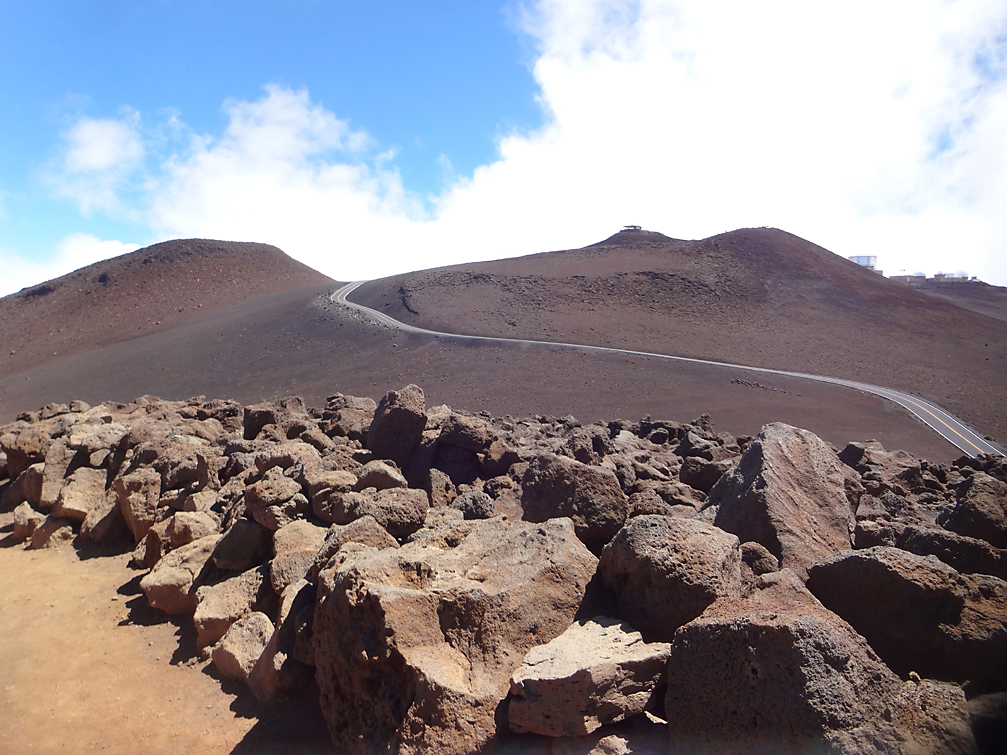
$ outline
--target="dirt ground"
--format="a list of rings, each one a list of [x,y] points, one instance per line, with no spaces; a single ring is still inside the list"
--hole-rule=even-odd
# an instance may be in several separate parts
[[[307,695],[267,705],[258,702],[237,683],[215,679],[213,666],[197,657],[193,630],[148,607],[138,585],[141,573],[127,568],[128,554],[79,553],[71,546],[30,552],[12,541],[12,514],[0,513],[0,643],[5,655],[0,667],[0,751],[8,755],[27,753],[148,753],[154,755],[193,753],[331,753],[328,735],[316,701]]]

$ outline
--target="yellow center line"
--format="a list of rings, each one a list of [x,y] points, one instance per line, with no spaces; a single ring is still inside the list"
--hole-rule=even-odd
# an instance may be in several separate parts
[[[960,433],[928,409],[909,398],[887,392],[882,389],[875,389],[877,393],[884,395],[891,400],[897,398],[912,404],[924,412],[932,417],[943,425],[950,431],[960,438],[966,443],[977,450],[980,453],[985,453],[982,449],[970,441]]]

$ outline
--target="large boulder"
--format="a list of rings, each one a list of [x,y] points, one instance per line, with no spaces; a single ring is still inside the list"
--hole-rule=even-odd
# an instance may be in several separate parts
[[[268,616],[257,611],[247,614],[232,625],[214,648],[211,655],[214,664],[221,675],[241,682],[248,686],[249,675],[268,644],[273,632],[273,626]]]
[[[82,523],[93,509],[101,508],[105,497],[105,491],[106,473],[102,470],[98,470],[82,467],[73,472],[66,480],[57,498],[52,513],[56,516],[67,518]]]
[[[318,573],[332,557],[345,545],[349,543],[362,543],[377,549],[392,548],[399,548],[399,544],[372,516],[368,515],[360,518],[347,525],[332,525],[326,533],[324,541],[318,550],[309,577],[313,583]]]
[[[571,624],[598,562],[576,537],[570,519],[556,519],[540,524],[494,519],[477,521],[450,520],[437,530],[422,530],[413,541],[398,549],[377,550],[361,544],[345,545],[319,575],[318,602],[314,618],[315,657],[321,706],[337,749],[350,753],[367,753],[392,748],[401,753],[470,753],[490,747],[498,732],[497,710],[508,694],[510,677],[530,649],[560,635]]]
[[[212,566],[211,554],[221,536],[212,535],[200,539],[179,548],[162,557],[148,574],[140,581],[140,586],[146,595],[151,606],[170,614],[193,614],[198,606],[197,590],[202,584]]]
[[[313,668],[295,659],[295,650],[297,638],[297,620],[302,611],[311,607],[315,598],[315,588],[305,580],[299,580],[287,586],[282,595],[273,633],[248,676],[248,684],[254,695],[261,700],[270,700],[283,693],[290,692],[310,684],[313,676]]]
[[[367,434],[367,446],[376,457],[395,461],[401,469],[406,469],[410,459],[421,441],[426,422],[425,399],[422,389],[415,385],[410,384],[400,391],[390,391],[383,396],[376,409]]]
[[[190,512],[180,511],[169,517],[166,533],[172,548],[176,548],[194,541],[203,537],[217,533],[220,528],[216,520],[205,512],[197,511]]]
[[[968,537],[985,540],[997,548],[1007,548],[1007,484],[983,472],[976,472],[959,487],[957,505],[946,515],[942,515],[939,521],[946,529]]]
[[[962,575],[933,556],[919,556],[893,547],[874,547],[862,550],[841,552],[810,569],[808,586],[824,605],[850,623],[895,672],[905,676],[914,671],[920,675],[949,681],[1004,680],[1007,676],[1007,582],[987,575]]]
[[[224,570],[243,572],[262,564],[271,556],[273,532],[252,519],[238,519],[228,528],[216,545],[212,556],[217,567]]]
[[[741,591],[741,559],[738,537],[701,521],[660,515],[642,515],[631,519],[602,552],[598,570],[604,585],[616,595],[618,613],[651,640],[671,641],[676,629],[699,615],[719,597],[738,598]]]
[[[550,642],[531,649],[511,679],[511,699],[508,711],[510,730],[519,733],[531,732],[552,737],[586,735],[606,724],[614,723],[643,713],[664,675],[669,652],[668,643],[645,643],[638,631],[614,618],[599,617],[574,623],[561,635]]]
[[[791,569],[804,578],[808,567],[834,553],[851,548],[851,534],[855,525],[853,509],[844,493],[844,475],[841,462],[825,442],[810,432],[781,423],[773,423],[765,426],[748,447],[737,465],[710,490],[704,511],[716,512],[713,521],[720,528],[737,535],[741,540],[759,542],[778,558],[782,567]]]
[[[358,478],[353,488],[356,492],[369,488],[374,488],[378,490],[393,488],[407,487],[408,483],[400,471],[385,461],[376,459],[369,462],[357,473]]]
[[[935,526],[924,527],[908,525],[896,536],[893,544],[899,548],[922,556],[933,555],[959,572],[965,574],[987,574],[1007,580],[1007,549],[996,548],[986,541],[957,534]]]
[[[24,502],[15,508],[13,515],[13,537],[18,542],[23,542],[31,538],[36,528],[42,524],[46,519],[46,515],[35,510],[28,502]]]
[[[326,521],[339,525],[345,525],[366,516],[371,516],[387,531],[394,537],[402,538],[407,537],[422,527],[429,507],[429,500],[425,491],[413,488],[390,488],[382,490],[369,490],[363,493],[351,492],[338,494],[329,500]]]
[[[559,517],[569,517],[574,523],[578,537],[596,553],[615,535],[626,521],[628,513],[628,501],[614,472],[604,467],[589,465],[553,454],[543,454],[533,458],[521,481],[522,491],[521,503],[526,521],[540,522]]]
[[[679,629],[670,650],[665,716],[670,729],[671,753],[851,752],[922,753],[975,753],[962,689],[954,686],[902,681],[884,665],[865,640],[844,621],[821,606],[792,572],[786,570],[761,576],[755,593],[748,599],[718,602],[700,617]]]
[[[268,567],[264,565],[213,585],[199,587],[196,591],[197,605],[193,618],[197,634],[197,645],[201,649],[217,642],[235,622],[252,611],[258,611],[267,615],[274,615],[278,604],[278,599],[270,584]]]
[[[33,529],[28,547],[30,549],[54,548],[59,547],[71,541],[75,535],[72,526],[73,522],[69,519],[54,516],[50,514]]]
[[[105,492],[103,496],[97,500],[87,514],[81,526],[80,531],[81,536],[97,545],[108,545],[131,537],[131,533],[125,521],[116,491],[112,489]]]
[[[376,404],[371,398],[361,398],[339,394],[334,394],[327,398],[327,404],[323,416],[322,429],[330,437],[345,437],[351,440],[361,441],[365,439],[369,427],[372,422],[376,408]]]
[[[287,586],[304,578],[308,575],[315,561],[316,556],[327,535],[327,529],[316,525],[306,520],[298,520],[282,527],[274,533],[273,540],[274,557],[271,562],[270,579],[273,590],[280,596]]]
[[[43,472],[43,479],[41,495],[39,503],[39,510],[49,512],[55,504],[59,493],[64,483],[66,473],[74,457],[74,451],[68,447],[66,440],[61,438],[55,441],[50,448],[46,456]]]
[[[139,543],[145,536],[150,527],[157,521],[157,505],[160,497],[161,477],[155,470],[146,467],[140,468],[114,480],[113,484],[123,516],[134,538],[134,542]]]
[[[245,491],[244,501],[247,509],[255,520],[265,527],[274,531],[298,518],[308,510],[308,500],[301,492],[301,485],[297,481],[285,476],[281,467],[276,466],[268,469],[260,481],[248,486]]]
[[[39,507],[42,494],[44,468],[45,464],[40,462],[29,466],[22,474],[20,478],[24,499],[35,507]]]

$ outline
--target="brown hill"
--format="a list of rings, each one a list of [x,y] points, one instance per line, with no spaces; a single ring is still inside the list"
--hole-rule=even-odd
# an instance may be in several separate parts
[[[531,348],[407,334],[376,326],[327,300],[338,284],[293,262],[272,247],[201,242],[205,249],[158,258],[139,253],[86,269],[47,284],[53,292],[28,297],[38,286],[0,301],[4,350],[0,363],[0,423],[52,401],[128,401],[145,393],[178,400],[196,395],[227,396],[248,404],[296,393],[317,407],[334,391],[377,398],[412,381],[423,386],[431,403],[500,415],[573,414],[583,421],[647,415],[687,422],[708,411],[722,428],[737,434],[755,434],[763,424],[776,420],[808,428],[836,445],[871,438],[935,461],[950,461],[961,453],[898,407],[875,397],[792,379],[635,357],[589,355],[544,347]],[[783,339],[784,324],[808,318],[807,308],[776,301],[777,313],[727,304],[774,299],[787,275],[769,282],[738,268],[722,241],[684,242],[653,234],[643,244],[605,246],[429,271],[372,283],[363,291],[370,300],[398,317],[462,332],[524,333],[549,340],[573,340],[707,355],[703,339],[723,347],[715,356],[728,361],[744,361],[736,334],[749,316],[764,324],[746,336],[764,343],[771,357],[781,338],[797,354],[816,347],[817,330],[794,328]],[[843,274],[874,284],[873,276],[839,259]],[[798,263],[809,244],[786,234],[771,232],[794,241]],[[7,313],[37,312],[13,327]],[[822,249],[812,260],[828,266],[835,257]],[[198,242],[175,242],[176,251]],[[867,339],[861,348],[880,351]]]
[[[10,375],[63,358],[144,335],[164,326],[253,298],[331,279],[292,259],[273,245],[191,239],[165,242],[85,267],[61,277],[0,298],[0,375]]]
[[[927,280],[916,289],[927,294],[950,302],[969,310],[1007,322],[1007,287],[994,286],[980,281],[956,282],[944,282]]]
[[[374,281],[358,289],[352,298],[408,322],[437,330],[611,346],[843,377],[900,388],[930,398],[997,439],[1007,437],[1007,399],[1002,390],[1002,377],[1007,369],[1007,322],[890,281],[801,238],[777,229],[742,229],[695,242],[662,238],[622,244],[621,233],[599,246],[430,270]]]

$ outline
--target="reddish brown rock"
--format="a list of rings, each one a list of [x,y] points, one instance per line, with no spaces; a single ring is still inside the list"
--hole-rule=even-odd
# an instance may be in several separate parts
[[[343,546],[349,543],[362,543],[377,549],[392,548],[398,548],[399,544],[372,516],[366,515],[346,525],[332,525],[328,530],[324,540],[316,555],[310,574],[310,580],[314,581],[318,573]]]
[[[197,599],[196,592],[212,565],[211,555],[220,535],[206,536],[169,553],[160,559],[151,571],[141,580],[140,585],[146,595],[151,606],[170,614],[192,614],[197,608]]]
[[[492,746],[497,733],[496,711],[508,694],[510,676],[531,648],[555,638],[570,625],[597,561],[575,537],[571,521],[560,519],[538,524],[497,519],[467,522],[457,519],[421,540],[397,549],[376,550],[354,543],[343,548],[319,576],[319,600],[314,619],[316,677],[321,693],[321,706],[337,749],[349,753],[366,753],[390,747],[401,753],[470,753]]]
[[[591,550],[600,550],[619,530],[626,521],[628,513],[628,502],[615,474],[604,467],[586,465],[571,459],[553,454],[544,454],[534,457],[521,479],[522,491],[521,503],[526,521],[540,522],[559,517],[568,517],[573,520],[578,536]]]
[[[84,467],[76,470],[68,477],[58,496],[52,512],[55,516],[64,517],[79,522],[84,521],[92,509],[101,508],[105,497],[105,491],[106,473],[101,470],[96,470]]]
[[[677,628],[698,616],[714,601],[721,597],[738,598],[741,590],[740,552],[738,538],[702,521],[655,515],[645,515],[631,519],[602,552],[598,570],[604,585],[616,595],[619,616],[625,619],[652,641],[670,641]]]
[[[297,520],[278,529],[273,536],[273,548],[274,554],[270,569],[270,579],[272,587],[277,595],[281,595],[287,586],[307,576],[315,561],[316,556],[326,537],[327,530],[305,520]]]
[[[759,588],[750,599],[718,602],[703,615],[678,630],[673,641],[667,670],[669,681],[665,708],[672,753],[721,752],[887,752],[907,755],[926,752],[975,753],[962,691],[956,687],[902,681],[880,661],[867,642],[839,617],[823,608],[789,570],[761,576]]]
[[[70,542],[74,536],[71,520],[54,516],[50,514],[33,529],[28,549],[37,549],[59,547]]]
[[[837,552],[851,548],[851,536],[854,526],[854,513],[844,493],[844,474],[836,454],[815,434],[781,423],[774,423],[765,426],[748,447],[738,464],[719,481],[710,492],[703,511],[716,512],[714,524],[746,541],[759,542],[778,558],[782,567],[791,569],[803,577],[808,567]]]
[[[25,502],[15,508],[13,515],[13,537],[18,542],[23,542],[31,538],[36,528],[45,521],[46,515],[36,511],[29,503]]]
[[[399,391],[389,391],[379,402],[367,434],[367,447],[379,458],[390,459],[396,462],[400,469],[406,469],[413,453],[420,444],[426,423],[425,400],[422,389],[412,384]]]
[[[199,587],[196,592],[197,604],[193,619],[197,634],[197,645],[201,649],[217,642],[235,622],[252,611],[260,611],[268,616],[274,614],[278,603],[277,597],[270,584],[268,567],[261,566],[211,586]]]
[[[940,517],[939,523],[949,530],[964,536],[985,540],[997,548],[1007,548],[1007,484],[982,472],[976,472],[959,488],[957,505],[945,516]]]
[[[118,494],[113,490],[107,490],[90,510],[81,525],[80,533],[82,537],[97,545],[107,545],[131,538],[131,533],[127,525],[118,501]]]
[[[253,520],[239,518],[222,536],[215,547],[212,555],[216,566],[220,569],[243,572],[264,563],[272,554],[272,531]]]
[[[74,451],[68,447],[65,439],[58,439],[51,446],[46,456],[43,472],[42,490],[39,505],[39,509],[47,512],[52,510],[63,484],[67,470],[74,456]]]
[[[180,511],[169,518],[166,533],[172,548],[176,548],[206,536],[216,534],[220,529],[218,523],[210,516],[204,512],[188,512]]]
[[[297,638],[297,618],[301,611],[313,605],[315,598],[315,587],[304,580],[299,580],[286,587],[281,597],[275,626],[268,642],[248,675],[248,685],[258,700],[271,700],[278,696],[307,686],[311,683],[314,670],[312,665],[303,664],[294,657]]]
[[[810,570],[808,586],[824,605],[848,621],[864,637],[893,670],[904,676],[914,671],[923,676],[950,681],[1007,679],[1007,583],[992,576],[960,574],[933,556],[922,557],[890,546],[838,553]]]
[[[266,647],[273,632],[273,626],[268,616],[259,612],[250,612],[234,623],[227,631],[213,651],[211,656],[214,664],[221,675],[241,682],[247,686],[249,675]]]
[[[141,468],[122,477],[116,478],[113,484],[123,516],[137,544],[141,541],[152,524],[157,521],[156,509],[160,497],[161,475],[149,468]]]

